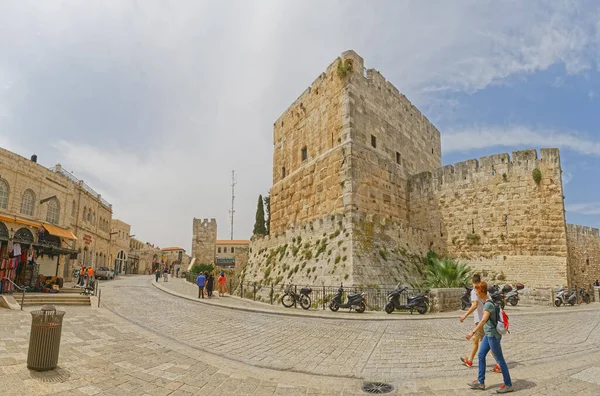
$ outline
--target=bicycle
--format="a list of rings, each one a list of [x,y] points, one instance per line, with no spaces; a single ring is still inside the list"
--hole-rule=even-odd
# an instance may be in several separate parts
[[[281,299],[282,305],[287,308],[294,306],[296,302],[299,302],[302,308],[306,310],[310,308],[311,304],[311,300],[308,295],[313,291],[309,288],[302,288],[299,295],[292,290],[292,285],[289,285]]]

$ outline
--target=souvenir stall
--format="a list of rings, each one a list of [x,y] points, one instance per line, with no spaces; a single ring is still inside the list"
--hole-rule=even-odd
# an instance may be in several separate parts
[[[0,277],[2,280],[0,283],[0,293],[7,293],[16,290],[13,282],[19,285],[31,286],[37,276],[35,265],[35,251],[33,247],[34,238],[32,233],[28,228],[24,227],[18,229],[11,238],[8,232],[7,226],[0,222],[0,240],[2,244],[0,248]]]
[[[0,222],[0,293],[9,293],[15,290],[15,284],[29,291],[47,291],[56,292],[63,284],[63,278],[59,276],[60,257],[66,255],[70,256],[78,252],[70,248],[62,247],[61,239],[57,234],[69,239],[75,239],[74,235],[66,230],[51,226],[37,226],[37,238],[28,226],[20,226],[12,236],[4,223]]]

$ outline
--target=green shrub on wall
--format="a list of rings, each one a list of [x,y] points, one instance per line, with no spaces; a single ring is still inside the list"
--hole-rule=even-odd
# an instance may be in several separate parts
[[[540,170],[537,168],[535,168],[532,172],[532,176],[536,184],[540,184],[542,178],[542,174]]]

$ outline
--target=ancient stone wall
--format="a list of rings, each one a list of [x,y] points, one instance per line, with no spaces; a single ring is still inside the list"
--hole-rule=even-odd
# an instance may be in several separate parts
[[[350,138],[350,119],[348,115],[349,103],[345,90],[348,79],[340,76],[337,64],[343,60],[338,57],[280,117],[274,124],[273,186],[271,190],[271,232],[280,232],[291,226],[296,225],[322,217],[333,212],[338,213],[344,211],[344,205],[350,205],[349,197],[344,191],[350,191],[351,185],[344,187],[344,180],[349,179],[350,168],[346,157],[349,153],[348,142]],[[362,70],[362,60],[352,67]],[[348,57],[344,52],[343,59]]]
[[[413,176],[410,180],[410,217],[412,226],[429,231],[432,240],[438,239],[446,248],[442,253],[462,259],[478,270],[494,271],[511,279],[540,286],[551,286],[566,283],[566,267],[567,247],[560,162],[558,149],[542,149],[539,160],[535,150],[514,152],[512,162],[508,154],[501,154],[463,162]],[[539,170],[541,178],[538,183],[533,179],[534,170]]]
[[[217,234],[217,224],[215,219],[199,219],[193,218],[193,229],[192,252],[191,257],[196,259],[195,264],[215,264],[215,258]]]
[[[345,201],[349,199],[349,195],[344,195],[344,189],[350,189],[350,185],[344,186],[344,175],[349,167],[349,163],[346,159],[349,154],[348,145],[338,146],[337,147],[307,164],[271,187],[271,206],[270,229],[271,233],[281,232],[290,227],[335,213],[340,213],[344,211]]]
[[[400,225],[381,217],[356,214],[337,214],[289,228],[284,233],[252,239],[249,262],[242,273],[244,281],[278,285],[291,282],[295,284],[336,286],[342,283],[349,286],[368,285],[394,285],[398,283],[411,284],[421,280],[425,269],[423,258],[427,253],[429,246],[427,235],[421,231],[405,225]]]
[[[595,228],[578,225],[567,224],[568,261],[569,267],[569,285],[573,287],[576,286],[589,289],[594,282],[600,278],[600,239],[599,230]]]

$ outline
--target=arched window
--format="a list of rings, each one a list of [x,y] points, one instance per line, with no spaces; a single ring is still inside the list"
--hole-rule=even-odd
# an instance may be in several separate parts
[[[6,209],[8,205],[9,186],[7,182],[3,180],[0,180],[0,208]]]
[[[84,205],[83,216],[83,220],[85,223],[87,214],[87,209]]]
[[[88,209],[87,220],[89,222],[93,221],[92,220],[92,213],[91,209]]]
[[[46,221],[52,224],[57,224],[59,223],[60,211],[60,206],[59,202],[56,198],[49,200],[48,205],[47,216]]]
[[[76,203],[74,200],[72,203],[72,210],[71,214],[74,218],[76,215]]]
[[[21,213],[29,216],[33,216],[34,212],[35,195],[33,191],[31,189],[27,189],[24,193],[23,196],[21,208]]]

